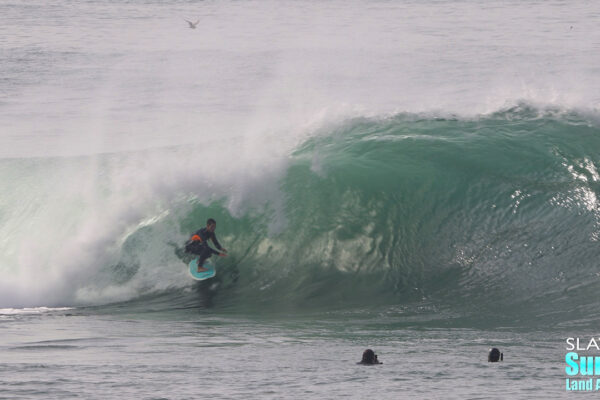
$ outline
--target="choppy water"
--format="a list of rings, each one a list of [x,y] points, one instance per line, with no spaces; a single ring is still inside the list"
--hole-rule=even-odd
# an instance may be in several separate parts
[[[1,322],[3,359],[0,365],[1,389],[6,398],[201,398],[210,396],[216,398],[363,398],[373,396],[384,398],[426,397],[463,398],[557,398],[564,389],[564,371],[559,362],[565,355],[556,345],[563,340],[560,332],[511,329],[488,329],[428,327],[402,321],[401,315],[348,313],[299,316],[281,315],[263,318],[208,314],[178,318],[168,314],[120,317],[89,315],[78,315],[58,313],[40,318],[23,317]],[[365,367],[357,364],[365,347],[374,348],[383,364]],[[502,363],[488,363],[485,358],[491,342],[501,348],[505,359]]]
[[[3,2],[0,6],[0,327],[2,346],[0,398],[195,398],[205,396],[228,398],[362,398],[373,396],[388,398],[549,398],[565,396],[565,337],[593,335],[598,321],[600,197],[600,8],[593,2],[289,2],[99,1]],[[210,217],[217,219],[219,239],[231,255],[219,261],[217,278],[196,284],[187,277],[182,243]],[[365,347],[375,348],[384,364],[370,368],[355,365]],[[489,365],[485,359],[490,346],[499,346],[507,360]],[[184,19],[201,20],[196,30],[189,29]]]

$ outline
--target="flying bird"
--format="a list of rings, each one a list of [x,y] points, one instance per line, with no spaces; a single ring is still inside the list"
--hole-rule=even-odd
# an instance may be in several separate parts
[[[189,24],[189,28],[194,29],[196,29],[197,24],[200,22],[199,20],[194,23],[188,20],[184,20]]]

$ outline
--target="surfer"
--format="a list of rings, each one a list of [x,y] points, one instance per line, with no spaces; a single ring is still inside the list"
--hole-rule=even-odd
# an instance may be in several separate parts
[[[203,263],[214,254],[218,254],[220,256],[226,256],[227,250],[220,245],[214,232],[216,228],[216,221],[210,217],[206,222],[206,227],[195,232],[185,245],[186,252],[188,252],[199,256],[198,263],[198,272],[203,272],[208,270],[203,267]],[[208,244],[209,238],[219,251],[212,249]]]
[[[503,353],[500,352],[498,348],[491,348],[488,354],[488,362],[494,362],[503,361]]]
[[[383,363],[379,362],[378,357],[374,352],[372,349],[366,349],[363,353],[361,361],[356,364],[368,365],[372,365],[381,364]]]

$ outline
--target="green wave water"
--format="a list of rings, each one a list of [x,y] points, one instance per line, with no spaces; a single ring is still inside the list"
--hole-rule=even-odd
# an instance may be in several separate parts
[[[208,215],[216,217],[233,256],[220,261],[220,280],[211,303],[233,308],[329,309],[422,303],[456,310],[469,315],[490,313],[508,318],[525,310],[523,318],[532,313],[570,318],[596,306],[589,295],[600,287],[598,276],[599,193],[598,156],[600,133],[598,126],[577,115],[521,107],[476,119],[438,118],[404,115],[381,119],[355,119],[305,142],[294,154],[280,186],[283,198],[283,228],[271,233],[267,224],[274,218],[282,218],[274,210],[250,213],[241,218],[232,218],[218,202],[209,207],[197,205],[179,221],[183,233],[193,231]]]
[[[534,314],[538,321],[562,322],[583,319],[591,324],[595,319],[589,313],[598,305],[593,295],[600,288],[598,239],[600,234],[599,171],[600,129],[593,116],[557,110],[540,110],[524,105],[477,118],[444,118],[404,114],[383,118],[358,118],[325,128],[296,148],[290,156],[284,172],[274,183],[278,190],[258,206],[231,214],[227,196],[207,202],[188,196],[168,204],[167,215],[136,227],[122,242],[114,244],[116,257],[99,267],[94,278],[75,287],[80,302],[92,288],[105,290],[102,303],[111,303],[110,292],[130,288],[119,308],[143,311],[210,307],[237,312],[375,309],[382,306],[423,308],[432,313],[450,313],[456,318],[488,318],[509,323],[527,322]],[[182,241],[209,217],[217,218],[219,239],[231,255],[218,261],[218,278],[194,284],[185,279],[160,285],[148,283],[158,272],[183,274],[187,258],[181,251]],[[148,252],[159,255],[157,259],[141,261]]]

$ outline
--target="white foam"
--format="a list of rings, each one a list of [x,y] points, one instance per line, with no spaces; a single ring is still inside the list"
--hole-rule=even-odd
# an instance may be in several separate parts
[[[0,308],[0,315],[10,315],[33,314],[40,314],[52,312],[63,311],[74,309],[71,307],[58,307],[54,308],[50,307],[32,307],[30,308]]]

